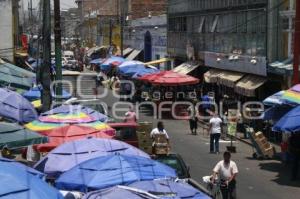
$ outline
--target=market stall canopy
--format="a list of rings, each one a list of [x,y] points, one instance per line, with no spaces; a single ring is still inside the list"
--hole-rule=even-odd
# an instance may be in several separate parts
[[[22,94],[22,96],[29,100],[30,101],[34,101],[40,99],[41,99],[41,92],[42,88],[36,87],[34,87],[27,91]],[[68,99],[72,97],[67,91],[63,90],[62,96],[58,97],[61,99]],[[54,92],[52,90],[51,94],[53,98],[56,98],[56,96]]]
[[[96,46],[97,47],[93,47],[88,50],[87,51],[86,53],[89,58],[93,53],[97,53],[96,52],[101,50],[102,49],[106,49],[109,47],[105,46],[100,46],[102,47]]]
[[[22,123],[25,123],[30,122],[36,119],[38,115],[32,104],[29,101],[19,94],[15,92],[8,89],[0,88],[0,116]]]
[[[3,61],[4,60],[0,59],[0,85],[5,86],[13,86],[11,87],[26,89],[31,88],[35,79],[35,74],[31,72],[26,70],[19,67]]]
[[[243,78],[236,84],[235,91],[237,93],[248,97],[252,97],[256,96],[255,92],[257,88],[258,88],[264,84],[267,80],[265,77],[258,76],[252,75],[248,75]]]
[[[90,116],[95,120],[97,121],[106,122],[108,118],[107,116],[91,108],[80,105],[62,105],[60,106],[55,108],[51,110],[41,114],[43,116],[47,116],[57,114],[68,114],[84,113]]]
[[[138,61],[125,61],[125,62],[118,66],[118,72],[122,75],[130,77],[134,76],[136,74],[151,74],[159,71],[156,67],[152,66],[144,66],[146,65],[142,62]]]
[[[103,63],[104,59],[98,58],[99,59],[95,59],[91,61],[90,60],[90,64],[94,64],[99,65],[102,63]]]
[[[50,185],[34,175],[16,165],[10,164],[0,164],[0,197],[4,199],[59,199],[63,199],[63,196],[54,188],[50,186]]]
[[[196,62],[188,62],[184,63],[178,66],[173,69],[174,72],[177,72],[181,74],[185,74],[186,75],[190,73],[196,69],[200,66],[200,63]]]
[[[277,122],[279,120],[286,114],[294,108],[293,106],[285,105],[276,105],[278,106],[274,106],[268,109],[264,112],[263,119],[266,120],[271,120]]]
[[[45,143],[48,141],[47,137],[43,136],[39,134],[26,129],[24,127],[20,126],[17,124],[10,123],[0,122],[0,149],[2,149],[6,147],[9,149],[13,149],[26,147],[32,145],[38,144]]]
[[[299,132],[300,130],[300,106],[297,106],[297,107],[293,109],[283,116],[273,127],[273,131],[282,132]]]
[[[236,84],[236,82],[237,82],[245,75],[242,73],[230,71],[221,71],[223,72],[219,75],[218,79],[218,83],[225,86],[232,88],[234,88]]]
[[[283,93],[282,98],[283,99],[288,102],[296,104],[300,104],[300,84],[298,84],[294,86],[288,90]]]
[[[144,77],[139,78],[140,80],[149,82],[150,83],[155,85],[170,86],[186,85],[190,85],[199,83],[199,79],[192,77],[192,76],[180,74],[172,71],[161,71],[161,72],[143,76]]]
[[[133,50],[127,57],[126,59],[131,61],[135,59],[141,52],[141,50]]]
[[[38,171],[32,168],[27,166],[24,164],[20,163],[15,160],[11,159],[8,159],[0,157],[0,165],[6,164],[10,165],[10,164],[19,168],[19,170],[22,170],[28,172],[28,173],[36,176],[41,179],[44,179],[45,175],[45,174]]]
[[[112,188],[91,192],[85,195],[84,199],[114,199],[125,198],[138,199],[151,198],[155,199],[166,198],[172,198],[201,199],[211,199],[210,197],[196,189],[190,185],[184,182],[180,181],[175,182],[174,180],[166,179],[158,179],[160,180],[147,181],[143,181],[134,183],[127,186],[116,186]]]
[[[145,63],[145,65],[154,65],[163,63],[168,62],[173,60],[169,58],[162,58],[157,60],[156,60]]]
[[[75,166],[85,161],[92,159],[117,153],[120,154],[127,155],[142,156],[140,157],[151,158],[147,154],[140,150],[126,143],[116,140],[110,139],[90,138],[67,142],[59,146],[50,152],[33,167],[38,170],[52,177],[56,178],[64,172],[69,170]]]
[[[219,76],[221,75],[223,71],[221,70],[215,69],[211,69],[204,74],[204,79],[206,83],[217,83],[218,81]]]
[[[124,58],[117,56],[111,56],[111,57],[105,60],[101,65],[101,69],[105,71],[109,71],[111,69],[112,65],[117,66],[121,65],[122,63],[126,61]]]
[[[67,125],[69,126],[64,126],[62,127],[44,131],[40,131],[40,133],[48,137],[49,138],[49,142],[45,144],[43,144],[37,145],[37,150],[40,152],[48,152],[59,146],[64,143],[76,140],[78,140],[90,137],[101,138],[110,138],[114,137],[115,133],[115,130],[109,127],[107,129],[99,130],[94,129],[94,128],[76,125]]]
[[[271,106],[281,105],[284,104],[284,101],[282,97],[284,93],[284,91],[280,91],[276,93],[271,96],[270,96],[263,101],[264,105]]]
[[[162,178],[169,178],[176,177],[176,173],[175,170],[163,164],[148,158],[141,157],[137,156],[117,155],[107,155],[109,156],[101,157],[97,158],[86,161],[74,167],[70,170],[62,174],[56,181],[56,187],[60,189],[67,190],[76,190],[84,192],[88,190],[97,190],[112,187],[116,185],[126,185],[137,181],[141,181],[157,179]]]
[[[136,79],[141,77],[145,75],[152,74],[159,72],[159,70],[155,68],[144,67],[142,68],[141,68],[135,72],[135,74],[131,77],[135,79]]]

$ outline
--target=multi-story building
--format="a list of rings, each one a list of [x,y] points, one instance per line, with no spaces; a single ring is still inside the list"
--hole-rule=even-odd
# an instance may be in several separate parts
[[[209,81],[210,76],[217,76],[220,84],[225,82],[225,86],[230,87],[238,93],[253,97],[255,93],[254,90],[263,84],[266,79],[268,63],[278,60],[282,55],[281,41],[278,14],[284,3],[280,1],[270,0],[188,0],[184,1],[178,0],[168,0],[168,52],[170,56],[182,61],[189,59],[195,59],[203,62],[205,66],[220,70],[212,70],[206,74],[205,79]],[[250,82],[247,86],[250,87],[251,81],[258,86],[252,86],[252,91],[246,92],[245,83]],[[244,79],[244,83],[239,83],[244,88],[236,89],[236,84]],[[217,75],[215,71],[219,71]]]
[[[120,35],[119,18],[120,4],[119,0],[77,0],[76,3],[77,3],[80,17],[80,24],[77,28],[78,32],[80,35],[81,39],[91,46],[94,45],[107,45],[114,44],[120,47]]]
[[[128,13],[125,13],[126,17],[126,23],[124,31],[124,46],[130,48],[135,49],[136,52],[141,52],[142,55],[140,59],[146,62],[153,60],[158,60],[167,56],[167,17],[166,13],[167,5],[167,0],[150,0],[146,1],[134,0],[127,1],[128,9]],[[162,63],[159,67],[163,68],[166,66]]]

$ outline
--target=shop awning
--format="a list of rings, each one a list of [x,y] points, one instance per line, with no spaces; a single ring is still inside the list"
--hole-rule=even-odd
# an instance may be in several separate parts
[[[266,78],[264,77],[252,75],[248,75],[243,78],[236,84],[235,91],[236,93],[249,97],[254,97],[255,95],[255,90],[261,86],[266,82]]]
[[[156,60],[149,62],[145,63],[145,65],[154,65],[163,63],[173,60],[169,58],[161,58],[163,59]]]
[[[133,50],[128,56],[126,59],[131,61],[135,59],[141,52],[141,50]]]
[[[184,63],[180,65],[173,69],[174,72],[177,72],[181,74],[188,74],[200,66],[200,63]]]
[[[219,77],[222,73],[223,72],[222,70],[214,69],[210,69],[209,71],[204,74],[204,79],[206,83],[217,83]]]
[[[123,54],[125,57],[133,51],[133,49],[131,48],[126,48],[125,50],[124,48]]]
[[[236,82],[240,80],[244,75],[243,73],[228,71],[222,71],[222,72],[219,76],[218,83],[225,86],[232,88],[235,86]]]

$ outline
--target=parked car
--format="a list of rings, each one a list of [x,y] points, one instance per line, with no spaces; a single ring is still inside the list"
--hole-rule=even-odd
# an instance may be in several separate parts
[[[159,155],[153,156],[153,160],[154,159],[171,167],[175,169],[179,178],[182,179],[186,179],[191,177],[190,175],[189,168],[184,161],[180,155],[175,153],[171,153],[173,154],[163,155]]]

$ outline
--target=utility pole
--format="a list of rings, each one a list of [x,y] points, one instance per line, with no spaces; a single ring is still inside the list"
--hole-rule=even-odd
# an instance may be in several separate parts
[[[296,1],[296,10],[295,25],[294,42],[294,56],[293,73],[293,84],[298,84],[299,80],[299,70],[300,46],[300,2],[298,1]]]
[[[109,42],[110,48],[112,45],[112,25],[113,27],[112,23],[112,19],[110,17],[109,22]]]
[[[61,39],[60,12],[60,0],[54,0],[54,25],[55,43],[55,58],[56,72],[56,76],[55,80],[57,81],[55,90],[57,99],[60,100],[60,96],[62,96],[62,86],[61,82],[62,78],[62,62],[61,51],[62,53]]]
[[[50,72],[51,62],[51,17],[50,4],[50,0],[43,0],[43,28],[42,32],[43,38],[43,64],[42,62],[39,78],[43,89],[41,95],[42,108],[42,112],[44,112],[50,109],[52,100],[50,88],[51,84]]]
[[[119,0],[121,1],[120,6],[120,22],[121,26],[120,28],[121,36],[120,34],[121,40],[121,44],[120,49],[121,47],[120,51],[121,49],[121,55],[123,58],[123,44],[124,40],[123,42],[124,38],[124,5],[125,7],[124,2],[123,0]]]

